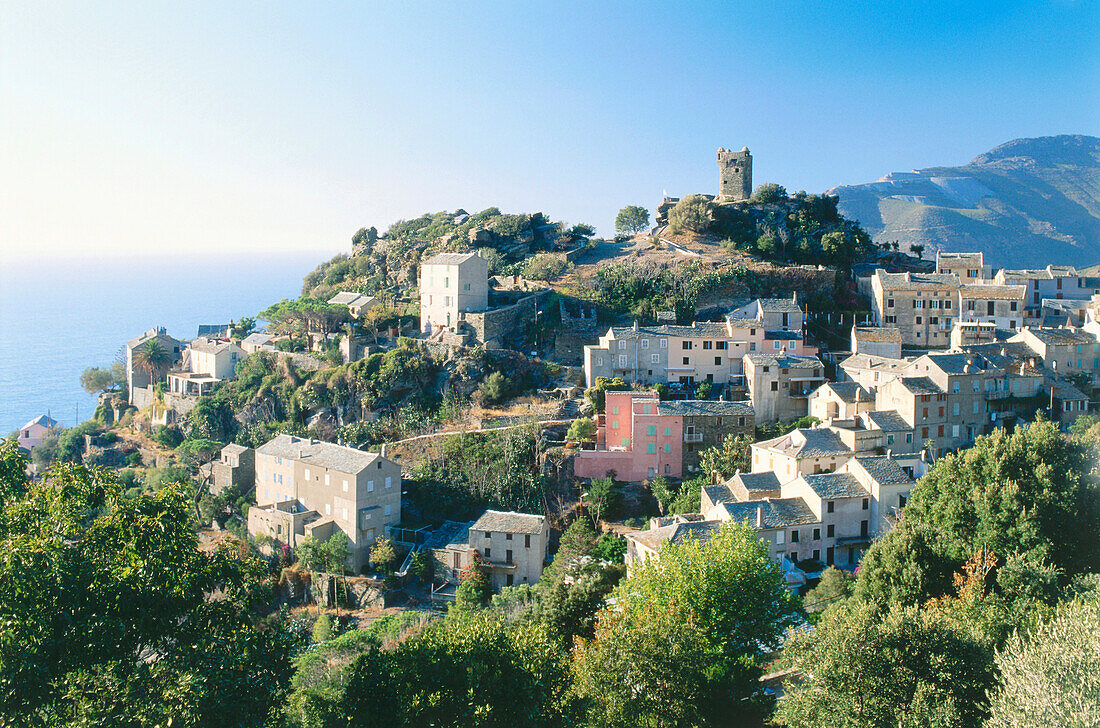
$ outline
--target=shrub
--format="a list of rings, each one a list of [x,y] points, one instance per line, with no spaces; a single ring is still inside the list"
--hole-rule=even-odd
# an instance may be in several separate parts
[[[332,617],[327,613],[322,613],[314,623],[312,631],[312,641],[316,644],[324,643],[330,640],[335,636],[334,631],[334,626]]]
[[[686,230],[698,233],[705,232],[709,225],[709,214],[712,204],[708,198],[702,195],[688,195],[680,200],[669,212],[669,226],[675,232]]]
[[[560,256],[548,253],[541,253],[528,260],[523,268],[523,276],[529,279],[548,282],[557,278],[570,269],[573,265]]]
[[[753,202],[766,203],[777,202],[787,198],[787,192],[785,188],[775,183],[765,183],[758,186],[754,191],[751,199]]]
[[[592,419],[587,417],[582,417],[572,421],[566,434],[566,440],[585,441],[589,441],[594,439],[596,434],[596,426]]]

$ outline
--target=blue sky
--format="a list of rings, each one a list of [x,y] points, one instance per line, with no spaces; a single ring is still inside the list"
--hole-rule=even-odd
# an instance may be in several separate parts
[[[441,209],[543,211],[555,218],[595,224],[606,235],[619,206],[716,188],[715,148],[748,146],[754,154],[755,179],[813,192],[916,167],[957,164],[1012,138],[1063,133],[1100,134],[1100,2],[911,2],[537,3],[497,3],[38,3],[0,2],[0,241],[7,253],[55,258],[93,254],[313,250],[323,253],[345,249],[355,229]]]

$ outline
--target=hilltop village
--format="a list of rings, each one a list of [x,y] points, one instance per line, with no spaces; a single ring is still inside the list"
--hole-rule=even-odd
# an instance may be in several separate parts
[[[306,276],[300,299],[277,302],[248,320],[199,326],[195,339],[178,339],[156,325],[127,342],[114,367],[88,369],[83,384],[100,395],[94,420],[67,430],[44,414],[15,434],[33,476],[62,461],[113,468],[131,495],[182,484],[191,499],[202,549],[242,542],[272,565],[279,605],[372,624],[383,613],[410,615],[489,602],[515,612],[538,602],[536,587],[579,601],[573,635],[591,635],[596,614],[620,580],[641,573],[669,547],[695,548],[729,536],[731,524],[751,529],[781,580],[784,597],[824,606],[838,583],[849,586],[869,549],[903,522],[916,483],[982,439],[1026,430],[1036,422],[1068,432],[1092,421],[1100,375],[1100,280],[1067,266],[995,271],[979,253],[933,253],[874,241],[838,213],[836,199],[753,183],[750,150],[719,150],[719,193],[664,199],[651,214],[639,205],[621,210],[614,239],[598,239],[589,225],[558,223],[541,214],[445,212],[355,233],[351,249]],[[759,682],[773,697],[786,672]]]

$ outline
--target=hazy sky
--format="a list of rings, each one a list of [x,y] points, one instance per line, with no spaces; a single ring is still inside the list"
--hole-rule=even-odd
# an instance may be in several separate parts
[[[748,146],[754,154],[755,179],[812,191],[872,180],[887,172],[940,164],[960,164],[995,145],[1017,137],[1067,133],[1100,134],[1100,2],[694,2],[312,3],[50,3],[0,0],[0,245],[6,254],[63,257],[81,254],[346,249],[355,229],[442,209],[536,211],[610,232],[615,211],[626,203],[653,207],[663,194],[716,191],[715,148]]]

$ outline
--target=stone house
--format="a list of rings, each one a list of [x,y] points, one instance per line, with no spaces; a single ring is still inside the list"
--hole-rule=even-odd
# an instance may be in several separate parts
[[[206,394],[211,391],[217,383],[234,377],[237,363],[247,356],[242,348],[234,341],[198,338],[191,342],[183,353],[181,369],[170,371],[167,376],[167,391],[174,395],[196,397]]]
[[[216,494],[229,487],[239,488],[245,485],[248,491],[255,485],[255,452],[252,448],[230,443],[221,450],[219,459],[212,464],[212,492]]]
[[[358,318],[370,309],[382,303],[378,298],[361,293],[341,291],[328,300],[328,304],[343,305],[347,307],[351,316]]]
[[[495,592],[507,586],[537,583],[546,562],[549,546],[549,527],[544,516],[524,513],[487,510],[475,521],[447,530],[447,537],[431,545],[435,568],[435,581],[458,583],[463,572],[472,565],[475,552],[480,555],[488,567],[490,584]]]
[[[993,343],[1002,339],[997,326],[993,323],[978,321],[955,321],[951,332],[950,345],[952,350],[959,350],[973,346]],[[1011,335],[1005,335],[1005,340]]]
[[[751,473],[773,472],[781,484],[803,475],[834,471],[845,463],[854,454],[832,427],[799,428],[776,438],[755,443],[750,446]]]
[[[1003,285],[1023,285],[1026,290],[1026,307],[1034,311],[1041,308],[1043,299],[1087,299],[1100,292],[1100,278],[1080,276],[1074,266],[1064,266],[1048,265],[1045,269],[1000,270],[994,277],[994,282]]]
[[[274,344],[275,336],[262,332],[254,332],[243,339],[240,343],[241,348],[245,355],[250,355],[259,351],[275,351],[277,350]]]
[[[826,382],[809,395],[809,414],[823,422],[835,420],[855,420],[860,414],[874,410],[875,405],[874,395],[855,382]]]
[[[337,531],[343,532],[349,539],[348,569],[358,573],[369,561],[369,550],[378,537],[386,537],[388,528],[401,521],[401,470],[398,464],[380,455],[317,440],[282,434],[256,449],[255,464],[255,491],[256,505],[249,509],[248,521],[249,532],[255,535],[263,533],[294,547],[308,534],[323,540]],[[274,525],[284,526],[281,531],[271,532]],[[288,524],[295,529],[286,531]]]
[[[802,332],[804,322],[804,312],[798,303],[797,292],[786,298],[759,298],[751,303],[736,309],[727,314],[727,318],[762,320],[766,331],[787,331]]]
[[[432,336],[457,325],[461,312],[481,312],[487,310],[489,290],[487,261],[476,253],[440,253],[422,263],[420,273],[420,328],[425,335]]]
[[[698,472],[700,453],[710,447],[720,447],[728,437],[747,436],[752,440],[755,434],[755,413],[749,402],[736,402],[720,400],[673,400],[658,403],[658,413],[662,423],[671,420],[673,429],[683,432],[682,465],[682,475]]]
[[[993,323],[997,329],[1018,330],[1023,327],[1026,289],[1023,285],[963,285],[959,291],[959,321]]]
[[[1038,356],[1044,367],[1053,374],[1060,376],[1079,374],[1086,374],[1092,383],[1097,383],[1100,372],[1100,344],[1096,337],[1082,330],[1069,328],[1049,329],[1026,327],[1008,341],[1022,343]]]
[[[748,395],[756,415],[756,423],[787,422],[795,420],[808,414],[808,400],[810,393],[825,381],[823,364],[817,357],[792,354],[751,353],[744,356],[743,362]]]
[[[983,282],[991,277],[992,267],[984,265],[984,258],[982,252],[972,253],[949,253],[941,251],[937,251],[935,272],[939,274],[955,274],[962,284]]]
[[[955,274],[888,273],[879,269],[872,278],[872,315],[876,326],[897,328],[901,334],[903,345],[927,348],[939,348],[948,346],[952,324],[959,314],[957,298],[960,287],[959,279]]]
[[[155,385],[162,382],[165,374],[181,359],[185,343],[168,335],[164,327],[156,327],[129,341],[125,344],[127,383],[129,398],[128,403],[138,407],[143,407],[152,400],[152,390]],[[155,339],[168,355],[170,361],[163,371],[152,375],[135,363],[134,351]]]
[[[853,354],[865,354],[874,356],[898,359],[902,357],[902,337],[900,329],[893,327],[863,326],[853,326],[851,336],[851,350]]]
[[[863,354],[854,354],[839,362],[837,369],[837,381],[855,381],[873,394],[879,385],[894,378],[907,368],[911,362],[912,358],[894,358]]]

